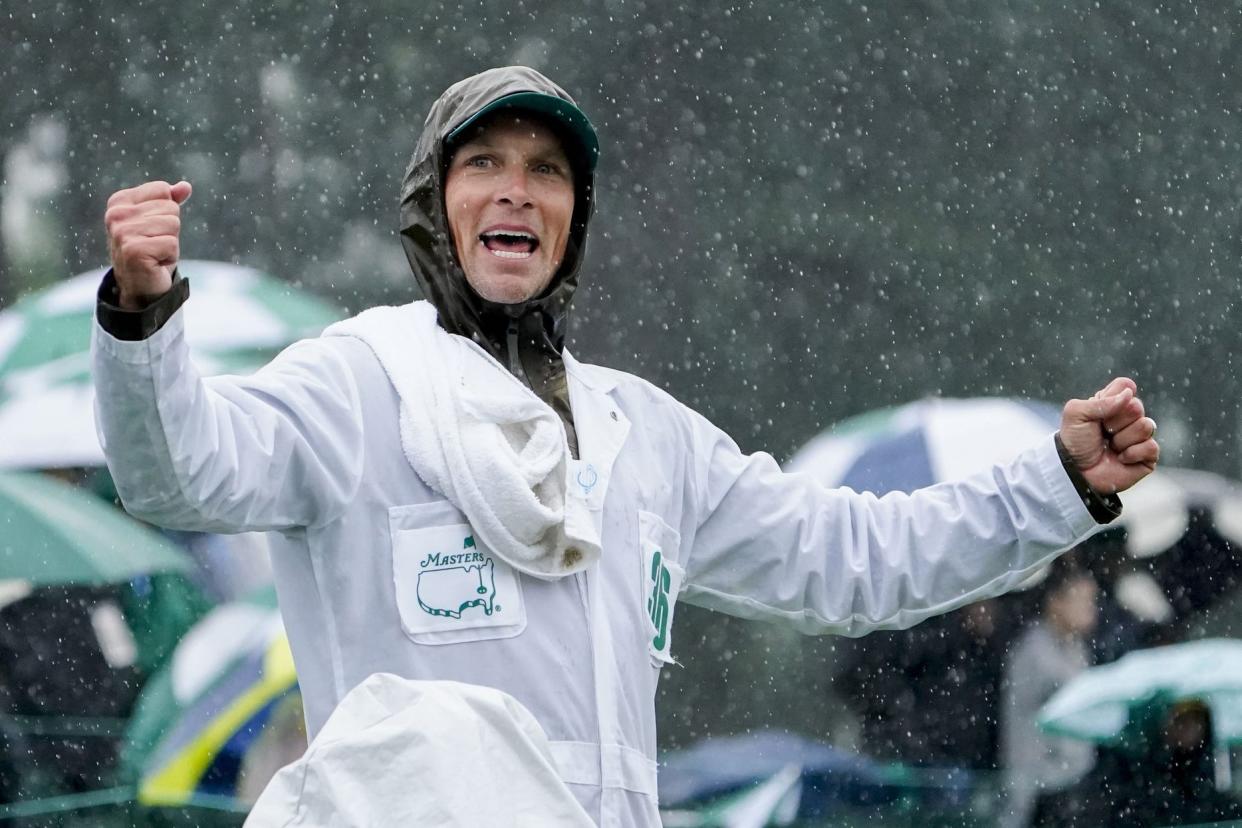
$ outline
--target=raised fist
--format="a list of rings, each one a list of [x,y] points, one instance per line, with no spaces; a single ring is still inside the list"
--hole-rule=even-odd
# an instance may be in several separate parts
[[[1146,415],[1136,384],[1130,378],[1116,378],[1088,400],[1071,400],[1064,406],[1060,431],[1062,442],[1091,487],[1100,494],[1109,495],[1128,489],[1152,471],[1158,462],[1160,450],[1154,436],[1157,428],[1154,420]]]
[[[109,198],[105,218],[109,241],[111,262],[119,291],[120,307],[131,310],[140,309],[168,291],[172,283],[172,273],[179,258],[180,206],[191,196],[192,188],[186,180],[171,184],[161,181],[154,181],[116,192]]]

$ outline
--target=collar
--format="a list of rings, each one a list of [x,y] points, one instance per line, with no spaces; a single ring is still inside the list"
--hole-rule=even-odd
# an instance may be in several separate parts
[[[617,386],[617,381],[612,371],[602,370],[593,370],[597,367],[581,363],[572,356],[568,349],[563,348],[561,354],[568,375],[578,382],[596,392],[603,393],[609,393]]]

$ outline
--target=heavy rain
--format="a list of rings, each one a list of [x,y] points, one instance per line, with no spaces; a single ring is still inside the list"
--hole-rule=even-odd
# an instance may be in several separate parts
[[[581,397],[540,391],[515,355],[506,365],[580,433],[560,448],[586,503],[605,518],[598,563],[571,546],[583,608],[599,599],[591,572],[632,553],[632,626],[655,625],[633,694],[583,708],[596,737],[593,771],[547,764],[572,817],[498,817],[496,825],[658,824],[673,826],[1165,826],[1242,818],[1242,502],[1242,323],[1241,3],[917,1],[655,3],[650,0],[194,3],[7,0],[0,8],[0,754],[0,819],[17,826],[241,825],[266,788],[269,808],[249,824],[276,825],[273,801],[296,770],[316,779],[307,748],[339,698],[373,672],[490,685],[487,670],[436,671],[446,652],[520,653],[494,670],[541,675],[525,702],[554,745],[587,744],[541,700],[575,697],[572,669],[591,670],[592,693],[609,694],[599,663],[628,642],[534,644],[546,582],[493,559],[473,518],[449,554],[422,550],[422,563],[489,561],[461,569],[483,597],[444,608],[412,586],[414,621],[404,614],[400,566],[386,548],[314,548],[317,519],[128,518],[133,479],[166,462],[173,480],[245,452],[214,431],[165,451],[159,429],[125,406],[135,343],[122,342],[106,390],[90,354],[98,289],[112,260],[105,214],[112,194],[153,180],[194,185],[179,214],[188,349],[202,374],[250,375],[289,345],[368,308],[425,299],[403,240],[402,188],[431,107],[449,85],[493,67],[530,66],[569,93],[599,136],[590,227],[562,345],[576,360],[639,376],[729,434],[743,453],[765,452],[798,480],[803,501],[846,487],[882,495],[986,473],[896,530],[865,505],[831,535],[790,495],[767,510],[806,530],[797,555],[779,558],[765,518],[728,530],[759,558],[693,559],[747,510],[693,489],[706,438],[685,450],[669,408],[600,410],[603,426],[627,417],[610,498]],[[1064,402],[1087,397],[1128,376],[1158,429],[1160,468],[1121,497],[1122,513],[1100,533],[1073,496],[1081,480],[1048,476]],[[281,459],[279,422],[298,407],[267,386],[257,392],[275,418],[237,414],[263,436],[251,449],[257,492],[318,491],[303,463]],[[1061,559],[1025,551],[984,579],[978,551],[935,544],[940,521],[992,525],[996,534],[1075,548]],[[373,515],[385,539],[430,530],[400,520],[427,496],[380,475],[393,500]],[[343,617],[402,639],[401,657],[337,643]],[[828,618],[815,598],[860,573],[892,567],[892,581],[838,600]],[[332,579],[373,577],[385,559],[388,597],[370,604]],[[609,547],[610,513],[631,526],[650,513],[661,531]],[[658,774],[608,782],[612,747]],[[198,489],[240,511],[248,496],[219,475]],[[95,405],[116,406],[118,452],[97,437]],[[389,387],[355,393],[353,409],[371,412],[395,394]],[[485,638],[433,638],[464,618]],[[1046,448],[1037,487],[1020,452]],[[794,564],[815,549],[828,567],[805,576]],[[404,458],[394,419],[389,448],[420,492]],[[659,461],[639,480],[638,445]],[[396,796],[377,781],[354,798]],[[479,824],[459,813],[426,824]],[[602,622],[560,619],[578,633]],[[354,466],[325,464],[337,480]]]

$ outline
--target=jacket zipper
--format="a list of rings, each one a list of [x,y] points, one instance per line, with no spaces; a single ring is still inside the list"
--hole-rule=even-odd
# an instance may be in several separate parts
[[[510,319],[507,329],[507,342],[510,372],[530,388],[530,383],[521,364],[518,348],[519,337],[517,320]]]

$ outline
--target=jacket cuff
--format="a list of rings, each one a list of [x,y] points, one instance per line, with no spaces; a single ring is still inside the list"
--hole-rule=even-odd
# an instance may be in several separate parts
[[[1058,432],[1054,437],[1057,452],[1063,466],[1077,493],[1093,519],[1099,524],[1109,524],[1122,514],[1122,502],[1116,494],[1103,495],[1093,490],[1065,446]]]
[[[113,270],[109,269],[104,277],[97,294],[96,317],[103,330],[116,339],[124,341],[139,341],[147,339],[160,329],[185,302],[189,295],[189,282],[174,271],[172,287],[168,291],[141,310],[129,310],[119,307],[119,292]]]

